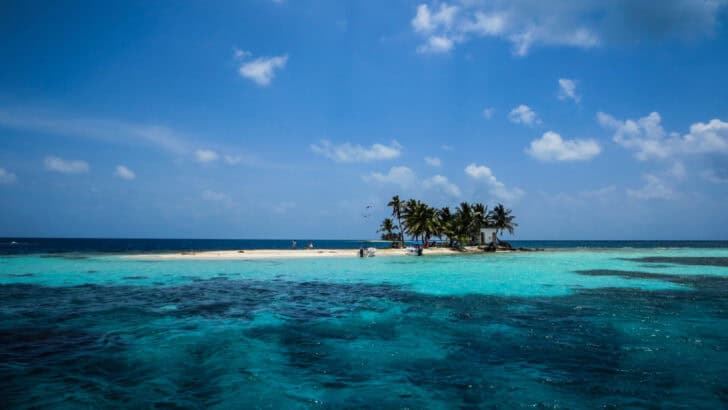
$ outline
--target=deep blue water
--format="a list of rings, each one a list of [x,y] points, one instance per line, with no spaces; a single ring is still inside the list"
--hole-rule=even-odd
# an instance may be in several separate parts
[[[252,260],[163,261],[129,257],[107,252],[204,249],[205,242],[190,242],[149,245],[155,241],[83,241],[82,249],[64,241],[30,242],[26,250],[0,256],[0,407],[5,408],[536,408],[727,408],[728,400],[728,247],[682,243],[619,247],[598,245],[529,253],[430,257]]]

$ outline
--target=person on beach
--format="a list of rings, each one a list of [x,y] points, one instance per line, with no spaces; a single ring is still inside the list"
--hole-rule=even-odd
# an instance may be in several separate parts
[[[297,245],[296,240],[293,240],[292,243],[292,248],[294,251],[297,247]]]

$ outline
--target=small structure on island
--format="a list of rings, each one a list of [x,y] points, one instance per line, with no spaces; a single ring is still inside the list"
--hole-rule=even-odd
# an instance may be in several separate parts
[[[497,245],[497,228],[480,228],[480,246],[489,245]]]

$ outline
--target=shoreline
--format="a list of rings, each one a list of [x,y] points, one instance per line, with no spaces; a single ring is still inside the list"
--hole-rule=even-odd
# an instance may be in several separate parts
[[[148,253],[130,254],[121,256],[126,259],[179,260],[252,260],[279,259],[337,258],[359,258],[359,249],[302,249],[298,250],[286,249],[255,249],[251,250],[199,251],[159,253]],[[486,252],[476,247],[466,247],[464,252],[449,248],[425,248],[422,256],[463,255],[497,253],[506,253],[519,252],[519,250],[501,250],[494,252]],[[403,249],[389,249],[376,249],[376,257],[400,257],[411,256]]]

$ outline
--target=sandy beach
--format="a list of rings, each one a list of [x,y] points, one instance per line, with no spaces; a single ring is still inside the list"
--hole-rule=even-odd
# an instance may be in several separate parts
[[[263,249],[259,250],[244,250],[184,252],[128,255],[124,258],[143,259],[174,260],[202,260],[235,259],[244,260],[267,259],[322,258],[332,257],[336,258],[359,257],[359,249],[326,249],[280,250]],[[482,252],[475,247],[469,247],[463,252],[448,248],[428,248],[424,250],[423,256],[446,255],[455,255],[467,253]],[[408,256],[407,252],[403,249],[376,249],[376,257],[385,257]]]

